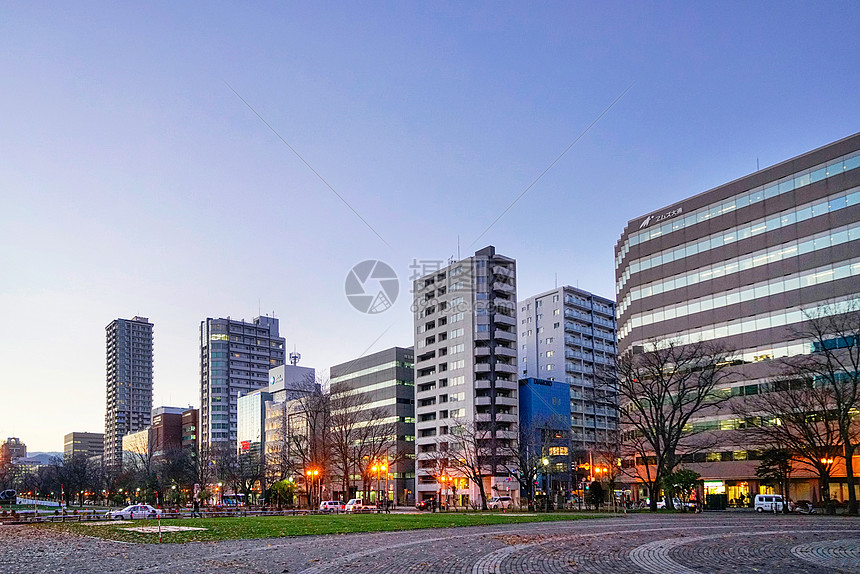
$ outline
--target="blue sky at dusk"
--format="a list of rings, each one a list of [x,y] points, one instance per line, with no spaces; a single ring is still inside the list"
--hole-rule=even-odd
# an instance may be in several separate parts
[[[520,299],[565,283],[614,298],[613,246],[628,220],[772,164],[860,131],[860,3],[848,2],[341,3],[71,3],[6,2],[0,8],[0,307],[4,325],[0,339],[0,439],[17,435],[34,451],[62,450],[62,436],[71,431],[103,432],[105,395],[105,326],[116,317],[148,316],[155,326],[155,405],[199,405],[198,326],[205,317],[250,318],[274,310],[290,348],[303,353],[302,364],[320,369],[354,358],[381,336],[370,351],[413,344],[408,282],[412,260],[446,260],[460,252],[463,257],[488,244],[517,259]],[[367,258],[389,262],[401,278],[400,296],[392,309],[374,316],[353,310],[343,292],[349,268]],[[475,238],[616,99],[630,89],[481,240]],[[382,238],[382,242],[231,90],[238,92]]]

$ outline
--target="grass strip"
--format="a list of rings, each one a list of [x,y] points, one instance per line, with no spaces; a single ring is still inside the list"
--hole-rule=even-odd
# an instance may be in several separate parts
[[[163,543],[175,543],[287,537],[314,535],[378,532],[433,528],[491,525],[518,523],[578,520],[583,519],[612,517],[612,514],[574,514],[462,513],[425,514],[382,514],[236,517],[163,520],[162,525],[188,526],[204,528],[208,530],[163,533]],[[37,528],[43,528],[125,542],[142,543],[158,543],[158,534],[141,533],[128,531],[123,528],[158,525],[155,520],[136,520],[131,524],[117,524],[109,522],[94,524],[62,523],[46,523],[33,526]]]

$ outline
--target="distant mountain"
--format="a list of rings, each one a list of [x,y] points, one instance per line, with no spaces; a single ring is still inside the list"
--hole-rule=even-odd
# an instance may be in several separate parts
[[[58,457],[61,459],[64,457],[63,452],[30,452],[27,457],[29,459],[37,459],[39,462],[39,464],[50,464],[53,458]]]

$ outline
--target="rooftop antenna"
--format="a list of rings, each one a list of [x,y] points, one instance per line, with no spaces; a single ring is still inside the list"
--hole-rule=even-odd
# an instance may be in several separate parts
[[[460,260],[461,256],[460,255],[460,238],[458,233],[457,238],[457,260]]]
[[[756,160],[757,164],[757,171],[761,170],[760,169],[759,164],[759,159],[757,156]]]
[[[301,359],[301,355],[297,352],[295,347],[294,345],[294,350],[293,352],[289,354],[289,360],[291,364],[291,365],[296,366],[300,360]]]

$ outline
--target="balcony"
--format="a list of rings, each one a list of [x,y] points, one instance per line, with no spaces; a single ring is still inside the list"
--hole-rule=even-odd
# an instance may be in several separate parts
[[[510,278],[514,278],[514,273],[511,269],[498,265],[494,265],[492,268],[492,273],[495,275],[502,276]]]
[[[492,289],[501,293],[512,294],[514,291],[514,286],[508,283],[497,281],[492,284]]]
[[[500,313],[495,313],[494,318],[495,322],[498,324],[512,326],[516,326],[516,321],[515,317],[513,317]]]
[[[593,331],[591,327],[568,321],[566,321],[564,325],[565,331],[572,332],[577,332],[592,335]]]
[[[501,356],[513,358],[517,358],[518,354],[516,349],[512,348],[509,348],[501,346],[496,346],[495,351],[496,355]]]
[[[495,338],[506,341],[510,341],[515,342],[517,341],[517,336],[516,332],[511,332],[499,330],[497,329],[495,333]]]

